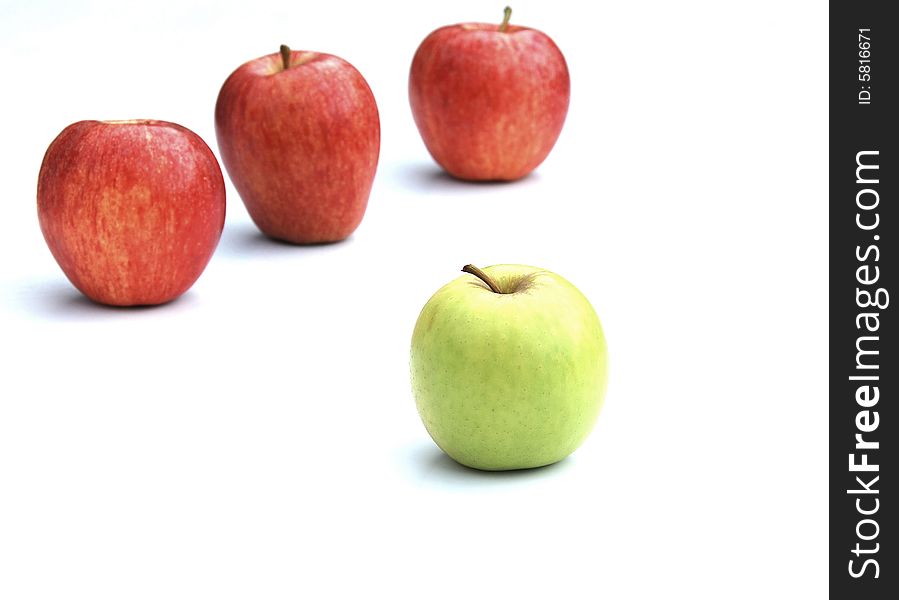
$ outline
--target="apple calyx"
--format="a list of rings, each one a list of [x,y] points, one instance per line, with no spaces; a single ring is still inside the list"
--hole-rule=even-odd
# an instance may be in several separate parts
[[[474,265],[469,264],[461,268],[463,272],[471,274],[477,277],[485,283],[490,288],[492,292],[499,294],[503,293],[493,280],[483,271]]]
[[[290,68],[291,52],[290,48],[285,44],[280,45],[280,52],[282,60],[282,65],[284,71]]]
[[[511,16],[512,11],[511,7],[507,6],[504,9],[504,17],[502,22],[499,27],[498,32],[506,32]]]

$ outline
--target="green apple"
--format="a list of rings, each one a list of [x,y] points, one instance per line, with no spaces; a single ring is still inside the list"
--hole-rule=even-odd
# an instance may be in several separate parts
[[[437,445],[458,463],[481,470],[506,470],[532,468],[554,463],[574,452],[590,433],[603,403],[607,380],[607,347],[599,318],[586,298],[569,281],[549,271],[524,265],[497,265],[481,270],[468,264],[463,275],[439,289],[424,306],[413,331],[410,364],[413,393],[422,422]]]

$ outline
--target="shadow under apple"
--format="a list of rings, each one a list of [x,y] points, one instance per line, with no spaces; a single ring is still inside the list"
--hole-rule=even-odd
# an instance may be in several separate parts
[[[289,253],[314,252],[321,252],[352,243],[353,235],[341,241],[312,244],[295,244],[267,236],[251,223],[226,225],[213,259],[220,257],[228,259],[254,259],[260,256],[271,256]]]
[[[556,463],[537,468],[503,471],[486,471],[467,467],[455,461],[433,444],[421,444],[412,449],[406,458],[411,464],[410,474],[417,482],[438,487],[459,488],[478,488],[509,485],[534,482],[560,476],[570,468],[573,463],[572,456]]]
[[[415,163],[399,165],[393,169],[396,180],[403,186],[417,192],[440,191],[450,191],[469,194],[473,188],[494,188],[533,184],[539,180],[539,175],[534,171],[520,179],[512,181],[495,180],[491,181],[472,181],[455,178],[440,167],[434,163]]]
[[[95,302],[87,297],[66,281],[55,281],[24,284],[15,295],[20,309],[31,316],[36,318],[54,321],[82,321],[130,316],[137,314],[182,309],[194,304],[194,296],[190,290],[169,302],[157,305],[125,306],[111,306]]]

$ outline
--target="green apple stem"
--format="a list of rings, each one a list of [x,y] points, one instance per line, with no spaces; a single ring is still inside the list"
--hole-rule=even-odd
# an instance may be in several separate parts
[[[287,45],[283,44],[280,47],[280,52],[282,60],[283,69],[286,70],[290,67],[291,51]]]
[[[511,16],[512,11],[511,7],[507,6],[504,9],[504,17],[502,22],[499,27],[499,32],[506,32]]]
[[[501,294],[502,292],[493,280],[483,271],[474,265],[469,264],[461,268],[463,272],[471,274],[482,280],[494,293]]]

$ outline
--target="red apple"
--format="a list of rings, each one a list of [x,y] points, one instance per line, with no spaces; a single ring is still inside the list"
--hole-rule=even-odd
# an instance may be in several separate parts
[[[374,97],[364,78],[353,66],[339,57],[322,53],[291,50],[283,45],[280,52],[249,61],[233,72],[225,82],[218,96],[215,113],[216,133],[223,162],[253,221],[267,236],[298,244],[333,242],[346,238],[355,230],[363,218],[378,162],[380,139],[379,115]]]
[[[508,24],[512,12],[507,6],[502,24],[464,23],[440,28],[433,32],[422,42],[413,59],[409,80],[409,95],[413,115],[426,147],[437,162],[454,177],[469,180],[515,180],[528,174],[546,158],[560,134],[568,109],[570,86],[569,73],[562,53],[547,35],[534,29]]]
[[[213,153],[198,135],[179,125],[157,120],[130,120],[126,121],[80,121],[65,128],[47,149],[39,174],[37,196],[39,222],[50,251],[74,286],[96,302],[112,305],[156,305],[180,296],[197,280],[215,250],[224,225],[225,195],[223,176]]]

